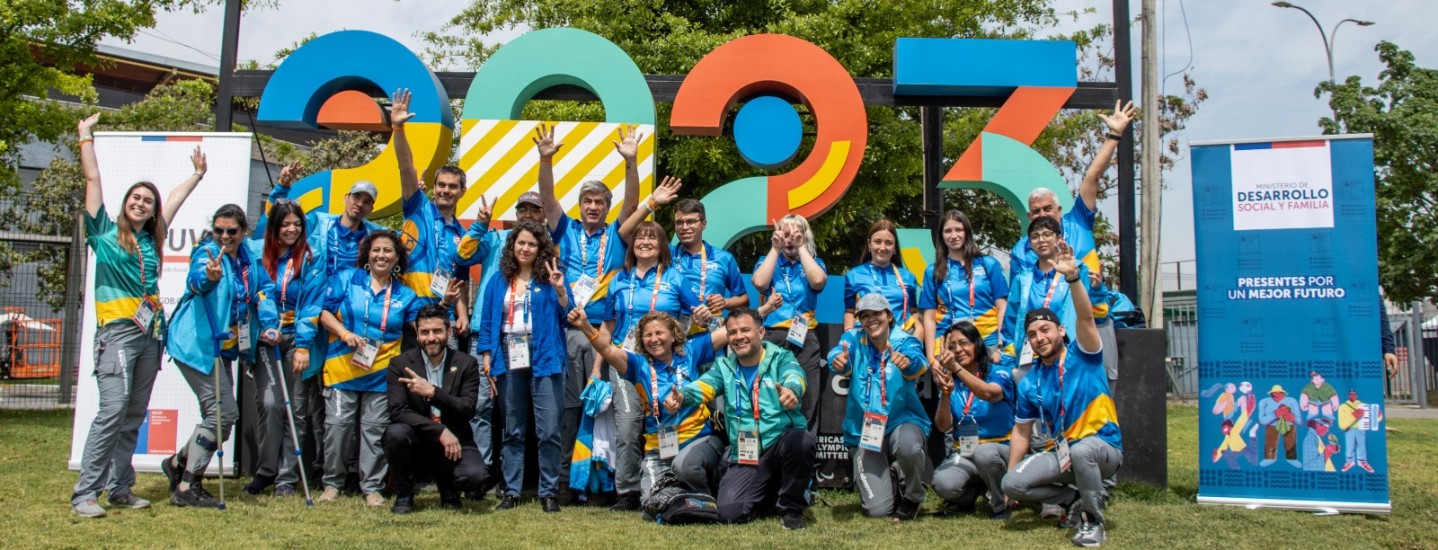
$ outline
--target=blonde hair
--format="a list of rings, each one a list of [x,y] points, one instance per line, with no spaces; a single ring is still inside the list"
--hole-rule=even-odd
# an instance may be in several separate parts
[[[812,257],[817,257],[817,251],[812,230],[807,219],[800,215],[791,213],[778,220],[777,224],[777,228],[782,228],[791,225],[801,230],[805,238],[805,247]]]

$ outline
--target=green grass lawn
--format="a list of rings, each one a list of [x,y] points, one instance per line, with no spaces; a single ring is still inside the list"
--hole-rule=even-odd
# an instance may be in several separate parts
[[[993,548],[1069,547],[1068,534],[1025,510],[1006,523],[973,517],[928,517],[902,525],[861,517],[857,497],[847,492],[825,493],[831,506],[818,505],[811,510],[808,530],[784,533],[774,518],[743,526],[665,527],[642,523],[637,514],[615,514],[599,508],[566,507],[560,515],[544,515],[534,502],[506,512],[494,512],[495,499],[469,504],[460,512],[438,509],[434,493],[420,496],[421,511],[406,517],[393,517],[386,509],[367,509],[355,498],[306,510],[302,499],[236,496],[243,481],[228,482],[228,511],[178,509],[165,503],[165,482],[161,475],[141,474],[135,492],[157,503],[149,510],[112,510],[108,518],[83,520],[70,513],[68,499],[76,475],[65,468],[70,441],[71,413],[0,411],[0,530],[4,547],[213,547],[236,548],[309,547],[554,547],[578,549],[601,546],[644,547],[925,548],[964,547]],[[1196,505],[1193,498],[1197,492],[1196,408],[1176,406],[1169,408],[1169,491],[1123,486],[1109,508],[1109,548],[1438,548],[1438,456],[1430,448],[1438,438],[1438,421],[1390,420],[1393,515],[1319,517],[1311,514]]]

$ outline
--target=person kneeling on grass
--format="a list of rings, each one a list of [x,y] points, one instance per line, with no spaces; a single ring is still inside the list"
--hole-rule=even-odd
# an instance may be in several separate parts
[[[763,341],[764,332],[761,313],[748,307],[732,310],[725,323],[732,353],[717,359],[714,366],[697,380],[684,385],[679,393],[669,393],[663,405],[671,415],[685,407],[710,402],[716,397],[723,396],[731,450],[726,471],[720,481],[716,499],[720,516],[729,523],[742,523],[778,510],[784,529],[801,529],[805,527],[803,512],[807,505],[806,493],[815,465],[816,437],[805,430],[807,423],[799,407],[806,388],[805,375],[792,353],[774,344]]]
[[[972,321],[964,319],[950,326],[942,341],[942,350],[931,371],[942,396],[935,414],[935,427],[950,434],[954,445],[934,474],[933,489],[954,511],[973,511],[979,486],[987,485],[991,519],[1007,519],[1009,514],[1000,483],[1008,467],[1010,434],[1014,426],[1013,411],[1015,388],[1012,375],[1014,357],[1002,354],[998,363],[992,362],[989,349]]]
[[[461,491],[477,491],[486,481],[487,469],[472,434],[470,420],[474,415],[479,395],[481,374],[474,356],[447,347],[450,325],[448,308],[441,304],[430,304],[419,309],[416,320],[416,335],[419,347],[403,353],[389,363],[387,391],[391,423],[384,434],[384,445],[394,482],[397,497],[391,511],[396,514],[409,514],[414,508],[414,472],[428,471],[438,487],[441,507],[461,508]]]
[[[1066,524],[1080,526],[1072,541],[1077,546],[1096,547],[1104,543],[1103,480],[1115,474],[1122,460],[1120,431],[1102,356],[1102,340],[1092,315],[1085,281],[1069,247],[1062,243],[1055,267],[1070,288],[1077,320],[1075,324],[1076,341],[1070,341],[1057,313],[1045,308],[1031,309],[1024,318],[1025,331],[1037,359],[1031,372],[1018,385],[1015,412],[1016,426],[1011,437],[1010,468],[1002,483],[1004,493],[1016,501],[1067,504]],[[1050,449],[1025,458],[1036,423],[1054,438]]]
[[[892,516],[896,522],[916,519],[925,497],[925,486],[932,473],[925,446],[931,425],[915,390],[915,381],[926,372],[928,367],[922,342],[895,325],[889,302],[881,293],[873,292],[858,299],[855,309],[861,328],[848,330],[828,355],[829,367],[835,374],[851,377],[843,425],[844,441],[850,453],[863,512],[870,517]],[[896,499],[890,466],[894,462],[903,475],[902,494]]]

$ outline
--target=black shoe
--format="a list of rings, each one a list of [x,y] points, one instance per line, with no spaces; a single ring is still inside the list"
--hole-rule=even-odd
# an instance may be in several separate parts
[[[802,513],[796,512],[785,512],[781,518],[781,524],[785,530],[802,530],[806,528],[805,520],[803,518]]]
[[[892,515],[893,519],[897,522],[911,521],[917,518],[921,507],[921,503],[912,501],[901,497],[894,507]]]
[[[518,506],[520,497],[512,495],[505,495],[497,507],[500,510],[509,510]]]
[[[625,512],[638,511],[640,508],[639,494],[630,492],[619,494],[614,505],[610,507],[610,511],[615,512]]]
[[[189,490],[185,491],[177,491],[172,494],[170,501],[174,506],[187,507],[218,508],[218,503],[200,484],[192,484]]]
[[[356,473],[349,473],[346,477],[342,492],[345,496],[356,496],[361,493],[360,484],[360,476]]]
[[[242,490],[247,494],[255,496],[261,495],[274,482],[273,478],[266,476],[255,476],[249,484],[245,486]]]
[[[459,492],[455,491],[446,491],[440,493],[440,504],[442,508],[459,509],[463,507]]]
[[[542,497],[541,500],[543,511],[551,514],[560,512],[560,505],[558,499],[555,497]]]
[[[413,496],[401,496],[396,498],[396,499],[390,511],[394,514],[401,515],[413,512],[414,506]]]
[[[1006,506],[1005,508],[999,511],[995,511],[990,514],[989,518],[992,520],[1009,520],[1011,515],[1009,510]]]
[[[177,466],[173,465],[177,461],[178,455],[173,455],[162,460],[162,471],[168,480],[168,488],[171,493],[175,492],[181,480],[181,476],[184,470],[183,465]]]

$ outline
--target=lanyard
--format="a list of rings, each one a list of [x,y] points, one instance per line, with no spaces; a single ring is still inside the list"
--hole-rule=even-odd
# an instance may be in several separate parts
[[[391,302],[391,295],[395,282],[392,278],[385,290],[385,298],[380,327],[381,337],[383,337],[383,333],[387,331],[387,323]],[[368,327],[370,322],[370,306],[372,305],[373,293],[369,288],[366,288],[368,297],[365,310],[365,327]]]
[[[1059,393],[1058,397],[1059,407],[1058,425],[1057,430],[1061,431],[1064,430],[1064,420],[1066,415],[1063,390],[1064,388],[1064,363],[1067,357],[1067,353],[1065,349],[1057,365]],[[1040,413],[1042,416],[1043,406],[1043,396],[1041,392],[1039,396],[1040,406]]]
[[[974,314],[975,300],[975,287],[971,269],[966,268],[965,271],[968,284],[968,295],[969,315],[966,317],[977,317]],[[951,304],[955,303],[952,296],[952,289],[945,281],[944,288],[949,297],[947,301]],[[951,261],[947,259],[944,261]],[[906,302],[907,304],[907,295]]]
[[[909,310],[907,290],[906,286],[901,276],[897,265],[891,264],[898,285],[901,291],[903,307],[902,307],[901,312],[906,318]]]
[[[596,266],[595,279],[603,278],[603,267],[607,242],[607,230],[601,230],[601,235],[596,260]],[[580,230],[582,243],[581,250],[581,261],[580,270],[582,271],[587,263],[589,238],[581,223]]]
[[[440,260],[446,256],[443,252],[443,246],[446,226],[442,214],[440,218],[433,223],[434,245],[433,251],[434,257],[434,261],[436,269],[440,266]],[[448,273],[453,271],[455,261],[451,258],[450,267],[446,272]]]
[[[1059,275],[1055,270],[1054,276],[1051,280],[1046,296],[1043,303],[1043,307],[1048,308],[1050,304],[1053,294],[1055,291],[1059,279]]]
[[[137,261],[139,264],[139,280],[141,288],[141,296],[148,296],[148,287],[147,287],[145,274],[146,268],[146,263],[143,249],[138,246],[138,242],[137,240],[136,255]]]
[[[701,265],[701,269],[698,292],[702,302],[704,299],[707,283],[707,246],[701,242],[701,249],[700,253]]]
[[[279,303],[282,309],[286,306],[287,284],[294,279],[291,269],[293,266],[293,256],[287,259],[283,269],[280,274],[281,283],[280,288],[281,291]]]
[[[507,306],[505,326],[513,330],[513,320],[515,305],[520,299],[520,292],[518,289],[519,280],[517,278],[511,283],[510,292],[510,299]],[[524,306],[524,319],[528,320],[531,307],[530,300],[526,299]],[[526,286],[526,293],[532,289],[533,276]]]
[[[653,360],[650,365],[650,388],[651,412],[653,413],[657,426],[662,427],[663,423],[661,416],[658,379],[657,375],[658,365],[657,360]],[[673,358],[671,358],[670,365],[673,369],[675,373],[675,386],[682,386],[684,378],[684,372],[675,363]]]
[[[869,399],[872,394],[872,386],[875,380],[875,375],[877,374],[881,397],[881,401],[880,406],[883,413],[887,414],[888,407],[886,374],[887,368],[887,362],[884,352],[889,350],[892,346],[886,345],[884,350],[878,350],[878,362],[879,366],[876,373],[871,361],[868,371],[870,375],[865,385],[866,390],[865,403],[865,408],[867,409]]]
[[[754,377],[752,381],[751,398],[751,403],[752,413],[755,424],[755,430],[758,431],[760,424],[760,400],[759,395],[761,372],[764,356],[768,352],[765,350],[761,350],[761,356],[759,361],[755,367]],[[741,391],[744,390],[742,383],[742,376],[736,376],[735,381]],[[737,358],[736,357],[735,364],[735,374],[741,374]]]
[[[655,279],[654,285],[651,291],[650,299],[649,312],[653,312],[656,308],[659,289],[662,278],[662,266],[655,265]],[[632,316],[634,309],[634,290],[642,280],[642,277],[638,275],[637,266],[631,273],[631,283],[628,290],[628,310]]]

